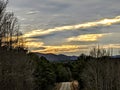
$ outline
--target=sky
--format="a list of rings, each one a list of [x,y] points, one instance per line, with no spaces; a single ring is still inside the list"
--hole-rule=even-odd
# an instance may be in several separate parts
[[[26,45],[28,46],[29,50],[33,52],[48,53],[60,54],[73,55],[79,55],[82,53],[88,54],[91,49],[98,45],[102,48],[107,48],[105,49],[113,48],[114,52],[114,54],[119,54],[120,48],[120,0],[9,0],[9,5],[8,3],[7,11],[9,11],[14,12],[17,17],[19,20],[20,25],[20,29],[23,33],[23,37],[27,38],[26,39]]]

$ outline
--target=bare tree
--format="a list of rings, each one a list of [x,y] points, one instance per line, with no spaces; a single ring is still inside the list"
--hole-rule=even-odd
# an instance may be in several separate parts
[[[92,49],[91,48],[90,55],[91,56],[95,58],[98,58],[106,56],[110,56],[110,52],[111,53],[109,49],[108,50],[104,48],[100,48],[98,44],[98,47],[96,47]]]
[[[16,35],[16,32],[20,31],[19,30],[18,26],[17,19],[14,15],[13,13],[7,13],[6,17],[7,19],[6,26],[7,24],[7,33],[6,33],[9,39],[8,43],[9,43],[8,47],[10,48],[8,49],[11,49],[16,40],[15,41],[16,37],[15,39]]]
[[[2,46],[6,46],[9,48],[7,49],[12,49],[15,45],[16,44],[17,46],[19,39],[18,41],[19,37],[18,39],[20,31],[19,30],[19,26],[17,18],[13,15],[15,14],[11,12],[6,12],[6,6],[8,2],[8,0],[4,1],[6,0],[0,0],[0,48]]]
[[[7,1],[1,0],[0,1],[0,48],[2,45],[2,40],[4,31],[3,27],[4,23],[4,19],[6,6],[8,2],[8,0]]]

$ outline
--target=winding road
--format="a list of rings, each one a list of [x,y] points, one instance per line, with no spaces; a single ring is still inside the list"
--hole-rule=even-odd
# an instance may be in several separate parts
[[[71,90],[71,82],[63,82],[61,86],[60,90]]]

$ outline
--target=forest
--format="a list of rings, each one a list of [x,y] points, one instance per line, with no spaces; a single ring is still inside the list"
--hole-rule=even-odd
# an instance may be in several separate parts
[[[44,56],[40,57],[34,53],[30,52],[26,46],[25,47],[25,42],[21,31],[19,31],[19,25],[18,20],[14,14],[13,12],[6,12],[6,7],[8,3],[8,1],[0,0],[0,90],[55,90],[54,86],[55,87],[56,83],[71,81],[76,80],[79,82],[79,90],[120,90],[120,59],[114,59],[110,57],[113,54],[108,50],[97,47],[92,49],[89,56],[82,54],[79,56],[77,60],[73,61],[67,60],[67,62],[52,62],[48,61]]]

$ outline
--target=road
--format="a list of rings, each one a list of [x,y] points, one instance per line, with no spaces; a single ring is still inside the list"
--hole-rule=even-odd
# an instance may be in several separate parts
[[[60,90],[71,90],[71,82],[63,82],[61,86]]]

